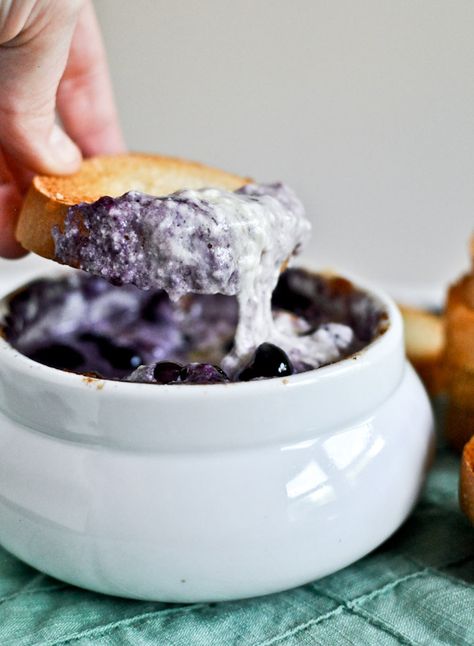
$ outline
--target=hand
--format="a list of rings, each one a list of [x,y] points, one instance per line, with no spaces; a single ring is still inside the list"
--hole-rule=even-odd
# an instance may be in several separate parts
[[[14,230],[22,198],[34,173],[67,174],[76,171],[83,156],[121,152],[124,146],[116,112],[103,44],[91,0],[0,0],[0,256],[14,258],[26,253],[14,239]],[[64,130],[55,122],[56,112],[61,119]]]

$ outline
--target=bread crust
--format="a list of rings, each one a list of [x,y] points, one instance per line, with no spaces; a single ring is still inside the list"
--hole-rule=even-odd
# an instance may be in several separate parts
[[[429,393],[433,396],[440,393],[444,388],[444,373],[443,360],[445,337],[443,317],[416,308],[399,305],[404,322],[405,346],[407,356],[415,368],[425,385]]]
[[[445,428],[446,438],[453,447],[461,451],[464,445],[474,434],[474,276],[468,273],[449,288],[447,297],[445,314],[446,324],[446,345],[444,358],[448,401],[448,407]]]
[[[252,180],[195,162],[172,157],[139,153],[128,153],[113,156],[97,156],[83,161],[80,169],[76,174],[65,176],[36,176],[33,180],[22,207],[16,230],[16,238],[24,248],[47,258],[54,259],[55,253],[51,231],[54,225],[62,229],[69,206],[83,202],[93,202],[105,195],[116,197],[130,190],[136,190],[157,196],[166,195],[185,188],[194,188],[215,187],[233,191]]]
[[[459,495],[461,508],[468,518],[474,525],[474,436],[465,446],[463,452],[461,464]]]

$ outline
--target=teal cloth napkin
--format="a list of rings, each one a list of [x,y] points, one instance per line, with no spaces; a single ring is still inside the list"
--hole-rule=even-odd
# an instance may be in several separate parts
[[[401,529],[379,549],[357,563],[321,580],[284,593],[237,602],[184,605],[130,601],[96,594],[64,584],[34,570],[0,549],[0,646],[117,644],[179,646],[238,646],[374,645],[415,644],[461,646],[474,646],[474,530],[459,511],[457,495],[459,457],[441,447],[421,499],[415,511]]]

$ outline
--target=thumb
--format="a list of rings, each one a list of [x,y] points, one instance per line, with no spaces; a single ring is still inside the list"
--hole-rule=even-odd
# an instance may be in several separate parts
[[[0,45],[0,145],[18,166],[25,167],[39,173],[66,174],[76,170],[80,162],[81,154],[78,148],[55,122],[56,92],[66,64],[80,3],[67,1],[44,3],[45,8],[31,18],[14,38]]]

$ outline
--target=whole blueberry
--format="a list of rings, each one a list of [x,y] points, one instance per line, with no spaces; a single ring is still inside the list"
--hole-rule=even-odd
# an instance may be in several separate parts
[[[298,282],[303,282],[305,275],[299,276],[299,270],[290,269],[281,274],[277,285],[272,295],[272,307],[285,310],[301,315],[306,312],[307,308],[312,304],[312,300],[308,294],[301,290],[301,285],[298,285]]]
[[[253,379],[262,378],[284,377],[294,373],[294,369],[292,364],[286,353],[282,349],[275,345],[270,343],[264,343],[258,346],[250,363],[242,370],[238,376],[239,381],[249,381]]]
[[[166,311],[167,307],[170,308],[170,301],[165,291],[156,291],[149,297],[142,309],[142,318],[147,321],[156,322],[163,318],[163,315]]]
[[[180,378],[180,374],[182,369],[181,365],[177,363],[166,361],[161,361],[156,364],[153,373],[154,378],[158,384],[166,384],[173,383],[177,382]]]
[[[14,294],[9,300],[9,309],[12,314],[18,316],[25,315],[28,304],[29,298],[29,294],[27,289],[22,289]]]
[[[180,380],[182,383],[193,384],[208,384],[225,383],[229,381],[227,374],[218,366],[206,363],[191,363],[184,366],[181,371]]]

